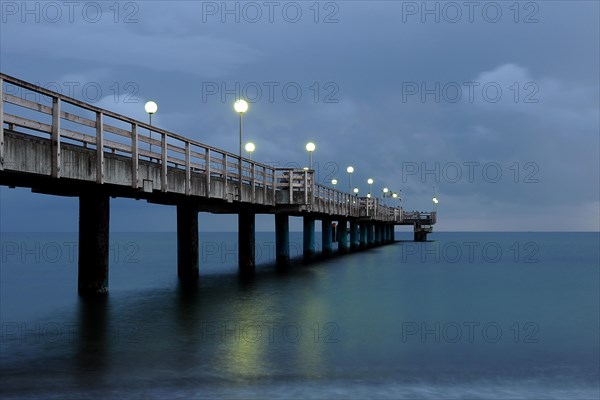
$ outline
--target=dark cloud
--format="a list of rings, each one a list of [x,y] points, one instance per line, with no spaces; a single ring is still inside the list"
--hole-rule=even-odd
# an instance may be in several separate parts
[[[346,166],[355,165],[354,181],[367,191],[366,178],[375,178],[377,190],[384,186],[402,191],[406,208],[430,209],[434,184],[440,198],[440,230],[599,230],[599,49],[598,2],[521,2],[518,16],[510,7],[514,2],[495,2],[503,12],[498,22],[488,22],[478,8],[469,22],[466,8],[457,23],[446,3],[427,2],[430,7],[440,7],[439,23],[433,15],[422,15],[421,2],[342,2],[322,3],[317,17],[311,3],[299,3],[303,16],[293,24],[292,8],[285,15],[277,8],[270,22],[266,8],[257,23],[247,3],[228,2],[230,7],[248,7],[237,23],[230,14],[221,22],[221,2],[135,2],[136,7],[122,10],[117,18],[108,8],[96,24],[75,13],[73,21],[21,20],[19,15],[4,15],[0,28],[0,64],[2,72],[38,83],[95,82],[102,88],[102,97],[93,99],[100,106],[144,120],[143,102],[151,98],[159,103],[156,125],[235,153],[237,121],[232,109],[233,94],[222,93],[238,87],[254,100],[245,121],[245,135],[258,145],[254,158],[272,163],[306,165],[305,142],[316,141],[315,159],[322,182],[334,176],[347,185]],[[41,198],[26,191],[1,188],[1,230],[51,230],[58,226],[75,231],[77,213],[72,200]],[[118,199],[113,208],[113,229],[174,230],[174,210]],[[216,216],[207,220],[211,228],[229,230],[235,226],[228,218]],[[269,219],[263,220],[261,229],[271,228]],[[496,88],[501,88],[502,98],[493,97]],[[138,22],[124,23],[129,14]]]

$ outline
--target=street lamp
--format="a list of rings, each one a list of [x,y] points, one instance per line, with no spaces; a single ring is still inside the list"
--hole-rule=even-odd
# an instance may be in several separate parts
[[[249,142],[245,145],[245,150],[248,152],[248,156],[251,161],[252,158],[252,154],[255,150],[255,146],[254,143],[250,142]]]
[[[384,205],[386,205],[386,198],[387,194],[389,191],[390,190],[386,187],[384,187],[382,191],[383,191],[383,195]]]
[[[152,101],[147,101],[144,106],[145,110],[149,115],[149,125],[152,126],[152,115],[157,112],[158,108],[158,106],[156,102]],[[149,129],[150,140],[152,141],[152,131],[153,130]],[[150,141],[150,153],[152,153],[152,144]]]
[[[371,178],[370,177],[367,181],[367,182],[369,186],[369,192],[367,196],[369,198],[370,198],[370,194],[372,190],[372,185],[374,182],[375,181]]]
[[[352,166],[348,166],[347,168],[347,172],[349,177],[349,191],[351,190],[352,186],[352,175],[350,175],[354,172],[354,168]]]
[[[240,99],[234,102],[234,110],[239,113],[239,152],[238,173],[239,185],[238,196],[238,200],[241,201],[242,199],[242,116],[248,109],[248,104],[244,99]]]
[[[315,151],[316,147],[314,143],[312,142],[310,142],[306,144],[306,149],[309,153],[309,169],[311,169],[313,168],[312,157],[312,153]]]
[[[353,191],[355,194],[355,196],[358,196],[359,191],[358,187],[355,187],[353,190]]]
[[[334,178],[331,182],[334,187],[334,190],[338,182],[338,180]]]

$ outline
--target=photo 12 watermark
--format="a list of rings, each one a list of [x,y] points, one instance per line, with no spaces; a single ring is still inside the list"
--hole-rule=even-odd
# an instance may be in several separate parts
[[[5,24],[14,23],[67,23],[71,24],[81,22],[94,24],[99,23],[115,23],[134,24],[139,23],[140,8],[138,2],[128,1],[124,2],[119,1],[3,1],[0,4],[1,23]]]
[[[0,244],[0,259],[3,264],[11,265],[40,264],[74,264],[78,261],[79,244],[75,241],[2,241]],[[131,241],[122,242],[116,241],[109,244],[109,262],[112,264],[135,264],[139,263],[140,246],[137,242]]]
[[[401,23],[446,24],[468,23],[470,24],[479,23],[495,24],[505,21],[517,24],[536,24],[540,22],[540,2],[528,1],[401,1]]]
[[[292,321],[282,322],[260,321],[234,321],[202,321],[200,328],[200,339],[202,343],[212,342],[225,343],[264,343],[268,344],[279,343],[322,343],[331,344],[340,342],[340,327],[337,323],[329,321],[323,322],[317,321],[309,324]]]
[[[41,322],[37,321],[33,322],[12,322],[9,321],[0,323],[0,344],[18,343],[26,345],[49,344],[76,344],[86,340],[92,334],[96,340],[103,340],[108,343],[116,344],[121,343],[138,343],[142,338],[143,330],[139,324],[135,323],[122,322],[114,324],[108,324],[101,329],[96,324],[93,331],[86,329],[80,324],[76,323],[52,322],[45,321]]]
[[[403,81],[401,85],[402,103],[414,102],[421,103],[466,103],[470,104],[477,103],[482,103],[493,104],[501,102],[502,100],[520,104],[536,104],[540,102],[539,96],[540,88],[538,83],[533,81],[521,82],[512,82],[508,84],[493,81],[481,82],[476,81],[458,82],[454,81],[450,82],[431,82]]]
[[[317,81],[306,83],[294,81],[230,82],[204,81],[201,86],[202,100],[203,103],[215,102],[229,103],[241,98],[251,103],[256,103],[260,102],[269,103],[285,102],[283,103],[297,103],[303,100],[309,101],[315,103],[338,103],[340,88],[336,82],[332,81],[321,82]]]
[[[496,264],[500,263],[519,264],[535,264],[540,262],[540,247],[538,243],[531,241],[523,242],[515,241],[508,243],[502,243],[494,241],[447,241],[439,242],[432,242],[416,243],[406,242],[400,248],[400,262],[404,264],[409,263],[435,263],[454,264],[458,263],[465,264]]]
[[[424,162],[407,161],[401,163],[401,182],[406,183],[410,181],[416,181],[422,183],[444,183],[448,184],[465,183],[472,184],[481,182],[489,184],[494,184],[503,181],[515,184],[536,184],[540,182],[539,174],[540,170],[539,164],[533,161],[515,161],[509,164],[492,161],[487,162],[473,161]]]
[[[221,23],[251,24],[264,23],[273,24],[277,23],[294,24],[305,22],[317,24],[335,24],[339,22],[340,2],[324,1],[302,1],[298,2],[290,1],[283,2],[275,1],[203,1],[201,5],[201,19],[202,23],[216,22]]]
[[[216,262],[221,264],[234,263],[238,262],[238,244],[224,241],[219,242],[213,241],[201,241],[201,263],[212,263]],[[255,244],[255,262],[260,263],[271,263],[276,261],[276,242],[267,241]],[[289,254],[291,258],[303,256],[303,247],[301,243],[289,242]],[[321,250],[319,244],[315,250]]]
[[[78,81],[53,81],[49,82],[37,82],[34,84],[45,89],[69,97],[92,104],[102,100],[110,99],[115,103],[140,103],[141,101],[138,95],[140,88],[136,82],[111,82],[107,84],[93,81],[88,81],[84,82]],[[39,92],[33,91],[23,87],[8,83],[4,89],[5,94],[29,101],[48,104],[52,102],[52,98]]]
[[[517,321],[509,324],[503,324],[493,321],[480,322],[476,321],[446,322],[433,321],[429,322],[423,321],[408,321],[402,323],[401,338],[402,343],[438,344],[442,343],[451,344],[459,343],[478,344],[494,344],[502,341],[517,344],[536,344],[540,342],[538,335],[540,331],[539,324],[530,321],[524,322]]]

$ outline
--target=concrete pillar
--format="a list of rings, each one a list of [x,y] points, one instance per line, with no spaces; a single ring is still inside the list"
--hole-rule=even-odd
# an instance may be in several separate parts
[[[303,221],[303,254],[305,258],[311,258],[315,253],[315,221],[314,217],[310,216],[304,216]]]
[[[350,245],[352,249],[357,249],[360,245],[360,235],[358,223],[356,221],[352,220],[351,222],[350,220]]]
[[[323,254],[327,254],[331,253],[332,249],[332,225],[331,227],[332,222],[330,218],[322,218],[322,250]]]
[[[387,224],[385,224],[383,234],[384,232],[383,242],[385,243],[389,243],[391,235],[390,234],[390,229],[391,225]]]
[[[395,225],[391,225],[390,228],[390,241],[394,242],[395,240]]]
[[[92,192],[79,196],[79,242],[78,275],[78,291],[81,296],[107,294],[108,290],[109,255],[109,237],[110,203],[108,193]]]
[[[289,261],[289,216],[286,214],[277,213],[275,216],[276,240],[276,260],[277,264],[287,264]]]
[[[362,222],[361,224],[360,222],[360,247],[365,249],[368,245],[368,225],[366,222]]]
[[[348,238],[347,221],[345,220],[339,220],[338,223],[337,227],[338,233],[338,249],[340,252],[344,252],[348,250],[349,246],[348,245]]]
[[[382,240],[382,232],[384,227],[382,224],[376,223],[374,225],[375,235],[374,242],[375,240],[375,245],[380,245],[383,243]]]
[[[367,223],[367,238],[368,246],[374,246],[375,244],[374,225],[373,223]]]
[[[243,211],[238,214],[238,263],[240,272],[246,273],[254,271],[255,267],[255,213],[248,211]]]
[[[197,279],[199,275],[198,226],[198,209],[194,206],[190,204],[179,204],[177,207],[177,245],[178,267],[178,277],[183,281]]]
[[[415,228],[414,235],[414,241],[421,242],[426,241],[427,239],[427,232],[421,230],[417,228]]]

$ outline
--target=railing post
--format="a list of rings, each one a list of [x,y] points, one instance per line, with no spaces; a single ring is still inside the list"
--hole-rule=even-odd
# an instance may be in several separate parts
[[[251,191],[252,203],[255,203],[256,201],[256,192],[255,188],[256,184],[255,171],[255,164],[252,160],[251,163]]]
[[[132,187],[137,190],[138,186],[139,163],[138,146],[138,139],[137,124],[132,122],[132,142],[131,146],[132,150],[132,166],[131,164],[132,172]]]
[[[293,193],[294,183],[293,185],[294,174],[293,170],[289,170],[288,172],[289,176],[289,204],[293,204]]]
[[[308,171],[304,170],[304,204],[307,205],[308,203]]]
[[[222,196],[224,200],[227,200],[228,194],[228,182],[227,184],[228,179],[227,160],[227,155],[223,153],[223,194]]]
[[[205,152],[205,178],[206,194],[205,192],[206,197],[211,197],[211,166],[210,153],[210,149],[206,147]]]
[[[104,150],[103,152],[104,144],[104,137],[103,133],[104,129],[103,124],[103,112],[97,112],[96,115],[96,181],[99,185],[104,183]]]
[[[274,169],[272,169],[272,204],[275,205],[276,203],[276,181],[277,179],[276,174],[276,170]]]
[[[186,141],[185,144],[185,166],[186,170],[185,175],[185,194],[189,196],[190,195],[191,187],[191,158],[190,143]]]
[[[52,115],[52,134],[51,147],[52,151],[51,155],[52,159],[51,173],[53,178],[60,178],[61,174],[60,130],[61,104],[60,98],[53,98]]]
[[[263,204],[268,204],[267,199],[267,170],[265,166],[263,166],[262,169],[262,173],[263,173],[262,177],[263,191]]]
[[[167,190],[167,159],[168,161],[167,152],[167,135],[163,133],[162,136],[161,162],[161,190],[165,193]]]
[[[3,95],[3,80],[4,79],[0,78],[0,171],[4,170],[4,105],[3,107],[4,102]]]

